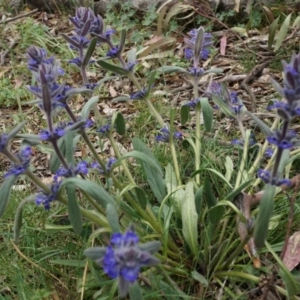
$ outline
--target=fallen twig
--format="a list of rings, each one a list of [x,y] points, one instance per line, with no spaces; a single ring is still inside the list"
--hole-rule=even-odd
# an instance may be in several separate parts
[[[23,18],[36,13],[37,11],[38,13],[38,9],[35,9],[31,11],[20,15],[18,15],[14,17],[10,18],[0,21],[0,24],[5,24],[16,20],[19,19]]]

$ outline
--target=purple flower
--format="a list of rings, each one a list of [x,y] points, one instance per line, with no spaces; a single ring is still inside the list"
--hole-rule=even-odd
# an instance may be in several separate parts
[[[47,53],[45,49],[34,46],[30,46],[27,51],[28,65],[28,69],[31,71],[37,72],[40,64],[45,63],[52,64],[54,60],[54,57],[50,57],[50,58],[47,57]]]
[[[43,141],[47,141],[56,140],[63,136],[65,134],[65,130],[61,127],[55,127],[52,133],[48,130],[42,130],[39,135],[40,139]]]
[[[130,96],[130,99],[135,100],[140,100],[144,98],[145,98],[146,94],[147,94],[147,90],[145,88],[143,89],[142,90],[135,93]]]
[[[297,135],[297,133],[296,132],[292,130],[288,130],[283,136],[282,131],[283,130],[277,130],[271,135],[267,137],[268,142],[277,146],[278,148],[283,149],[289,149],[293,147],[294,145],[294,143],[293,143]]]
[[[197,105],[198,102],[199,104],[200,100],[199,98],[196,99],[192,100],[185,104],[186,105],[190,107],[191,108],[195,109]]]
[[[189,60],[193,59],[194,63],[194,67],[197,67],[200,59],[206,60],[208,58],[209,54],[209,48],[213,45],[212,36],[210,33],[205,33],[203,27],[198,28],[200,29],[195,29],[191,30],[188,34],[189,34],[190,38],[184,38],[185,46],[185,51],[184,51],[186,59],[190,59]],[[202,34],[202,40],[200,41],[200,45],[196,45],[197,38],[198,34]]]
[[[161,129],[159,133],[156,137],[156,141],[161,142],[163,142],[168,143],[170,140],[170,132],[167,126],[165,126],[165,127]],[[181,132],[175,132],[174,131],[173,136],[175,139],[179,139],[183,136]]]
[[[62,181],[59,181],[56,175],[54,178],[52,183],[50,186],[50,193],[46,193],[43,191],[42,191],[36,195],[35,202],[38,205],[43,205],[46,211],[50,209],[50,203],[56,199],[58,195],[59,189]]]
[[[160,248],[160,242],[152,242],[138,246],[139,239],[131,225],[124,234],[118,233],[113,234],[111,238],[110,244],[102,256],[95,261],[102,266],[104,271],[110,278],[119,280],[119,292],[121,298],[126,296],[130,285],[134,283],[138,278],[140,271],[143,266],[150,266],[158,264],[159,260],[152,255]],[[88,257],[88,248],[85,253]]]
[[[116,47],[112,47],[107,53],[106,56],[111,57],[109,58],[113,58],[117,56],[119,51],[119,50],[118,46],[114,46]]]
[[[78,174],[87,175],[88,173],[88,163],[84,161],[82,161],[78,163],[76,167],[70,166],[69,168],[61,167],[57,170],[55,175],[58,177],[63,177],[68,178],[77,176]]]
[[[272,157],[274,153],[274,149],[270,148],[267,148],[264,154],[266,157],[271,158]]]
[[[8,139],[8,135],[6,134],[1,134],[0,137],[0,152],[1,152],[7,147]]]
[[[78,67],[81,67],[82,65],[82,60],[78,57],[77,57],[73,59],[68,61],[70,64],[74,64]]]
[[[98,132],[103,135],[106,135],[110,132],[111,126],[110,124],[106,124],[100,127],[100,128],[95,131]]]
[[[189,69],[189,73],[193,76],[196,77],[200,77],[204,72],[204,70],[205,69],[196,67],[192,67]]]
[[[113,157],[108,159],[105,167],[105,169],[104,171],[98,162],[95,162],[91,163],[91,168],[97,170],[100,174],[104,175],[108,175],[111,171],[113,165],[117,160],[117,159]]]
[[[258,178],[262,179],[266,184],[274,185],[277,186],[286,185],[290,185],[291,183],[292,182],[288,179],[281,179],[276,176],[274,177],[272,177],[271,172],[267,170],[260,169],[257,173]]]
[[[16,176],[16,177],[22,174],[26,171],[30,164],[30,160],[32,155],[32,151],[30,146],[26,146],[21,148],[17,156],[18,160],[19,158],[19,163],[13,163],[6,174],[4,174],[4,178],[6,178],[10,176]]]

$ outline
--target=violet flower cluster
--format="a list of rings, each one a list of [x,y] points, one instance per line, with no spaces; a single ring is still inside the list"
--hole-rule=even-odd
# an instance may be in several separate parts
[[[289,63],[283,61],[284,75],[283,87],[274,81],[273,82],[277,90],[284,100],[282,101],[275,101],[273,105],[269,106],[268,109],[277,109],[277,114],[282,121],[282,125],[280,129],[276,129],[267,136],[267,139],[269,143],[277,147],[277,152],[274,165],[272,172],[265,170],[258,170],[258,177],[265,182],[274,185],[279,186],[283,184],[287,185],[291,184],[290,180],[280,178],[279,170],[279,166],[284,150],[292,148],[299,145],[299,140],[297,137],[297,133],[289,128],[291,123],[296,117],[300,116],[300,54],[294,55]]]
[[[152,266],[158,264],[159,260],[152,255],[160,249],[160,242],[154,241],[143,244],[139,244],[139,239],[134,230],[133,226],[130,226],[124,234],[118,233],[114,233],[111,238],[109,246],[105,248],[97,247],[90,248],[85,250],[84,253],[86,256],[96,260],[97,264],[101,266],[106,274],[113,279],[118,279],[119,287],[119,293],[121,298],[125,297],[129,290],[130,285],[137,281],[141,268],[145,266]]]
[[[163,142],[168,143],[170,140],[170,131],[168,127],[166,126],[160,130],[158,135],[156,137],[156,141],[161,142]],[[182,133],[180,132],[175,132],[174,131],[173,136],[175,139],[179,139],[183,137]]]
[[[206,60],[209,55],[209,48],[213,45],[212,36],[210,33],[205,33],[203,27],[198,28],[200,29],[195,29],[191,30],[188,34],[189,34],[190,38],[184,38],[185,46],[184,54],[186,59],[193,61],[193,65],[190,69],[190,74],[193,76],[198,77],[202,75],[204,71],[203,68],[200,68],[199,65],[200,60]]]

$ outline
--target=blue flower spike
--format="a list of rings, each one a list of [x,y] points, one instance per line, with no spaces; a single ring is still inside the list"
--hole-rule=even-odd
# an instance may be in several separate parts
[[[160,241],[154,241],[143,244],[139,244],[139,239],[134,230],[134,228],[131,224],[124,234],[120,233],[114,233],[111,238],[109,246],[105,248],[101,247],[94,247],[86,249],[84,253],[86,256],[96,261],[96,263],[100,265],[108,276],[113,279],[118,279],[119,293],[120,297],[124,298],[128,293],[130,286],[137,281],[142,267],[155,265],[159,263],[159,260],[152,255],[158,251],[161,245]]]

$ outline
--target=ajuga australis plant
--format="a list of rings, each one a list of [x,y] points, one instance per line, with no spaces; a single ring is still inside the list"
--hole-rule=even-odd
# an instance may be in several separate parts
[[[201,95],[198,88],[200,79],[209,74],[220,73],[221,69],[204,69],[201,64],[209,57],[214,38],[201,27],[190,31],[184,41],[185,45],[184,58],[190,62],[190,67],[163,66],[150,72],[147,82],[140,80],[136,72],[138,65],[134,48],[125,52],[126,30],[122,31],[117,44],[114,30],[105,27],[103,19],[88,8],[80,7],[70,19],[75,29],[70,35],[62,34],[76,58],[68,60],[81,74],[82,86],[76,88],[64,83],[64,71],[56,58],[48,55],[46,50],[32,45],[27,51],[28,67],[34,79],[34,84],[27,89],[37,98],[30,103],[38,106],[46,121],[46,128],[39,128],[39,134],[23,134],[24,123],[19,124],[9,132],[0,134],[0,152],[10,160],[11,166],[5,175],[0,190],[0,216],[4,213],[13,186],[20,175],[24,175],[36,185],[36,192],[20,202],[15,218],[14,237],[16,243],[21,241],[22,212],[31,201],[51,211],[54,202],[66,206],[69,219],[75,233],[81,233],[84,225],[95,229],[84,253],[85,257],[90,258],[90,270],[99,275],[92,284],[83,288],[97,294],[101,289],[101,294],[113,300],[118,290],[120,298],[127,297],[134,299],[170,297],[193,299],[209,298],[218,286],[222,292],[227,281],[232,288],[240,279],[258,285],[260,273],[248,266],[249,259],[244,254],[244,246],[248,247],[250,256],[259,268],[259,249],[266,245],[283,270],[280,275],[287,284],[285,289],[275,283],[273,288],[280,294],[292,296],[300,292],[294,276],[286,269],[269,244],[265,244],[275,196],[280,190],[295,186],[295,179],[283,176],[285,167],[298,152],[294,150],[299,144],[296,133],[290,130],[291,121],[299,115],[300,85],[300,56],[293,56],[291,62],[284,64],[284,87],[274,84],[285,101],[275,102],[269,109],[276,109],[278,117],[272,129],[248,111],[236,93],[229,91],[226,86],[210,80],[205,87],[206,92]],[[156,143],[170,154],[166,163],[162,166],[145,141],[137,137],[132,138],[133,151],[121,154],[115,140],[115,135],[126,135],[125,119],[119,111],[106,120],[97,109],[99,85],[117,76],[128,77],[136,90],[130,95],[118,97],[112,101],[143,101],[157,125]],[[175,128],[176,108],[170,107],[170,118],[162,116],[151,100],[151,95],[157,86],[157,78],[174,72],[183,73],[193,85],[193,99],[180,107],[180,122],[187,127],[193,114],[196,125],[195,130],[184,132]],[[224,152],[226,176],[212,164],[208,164],[207,155],[212,152],[211,134],[215,126],[214,116],[220,114],[233,122],[240,131],[242,137],[234,140],[231,146],[241,155],[234,169],[232,158]],[[31,148],[45,142],[52,150],[49,168],[53,175],[52,182],[47,186],[32,170],[29,163],[34,153]],[[267,136],[263,145],[256,141],[254,132],[244,127],[244,114],[249,114]],[[91,64],[113,74],[95,83],[89,81],[87,70]],[[114,152],[114,157],[98,153],[91,139],[96,134],[100,141],[108,140]],[[69,100],[76,94],[83,94],[87,100],[78,116]],[[89,148],[91,155],[85,160],[77,160],[74,155],[76,146],[80,141]],[[14,138],[23,139],[18,153],[12,152],[9,145]],[[194,170],[188,174],[184,169],[184,151],[191,153],[188,160]],[[257,220],[251,215],[251,206],[260,202]],[[139,170],[148,185],[138,185],[137,174]],[[267,185],[258,193],[252,192],[262,180]],[[100,46],[106,54],[104,58],[98,59],[95,54]],[[271,157],[267,166],[263,168],[266,150]],[[235,216],[238,219],[237,227],[240,238],[236,234]],[[268,149],[269,144],[274,145],[276,149]],[[131,164],[133,158],[138,166]],[[91,121],[92,110],[95,117]]]

